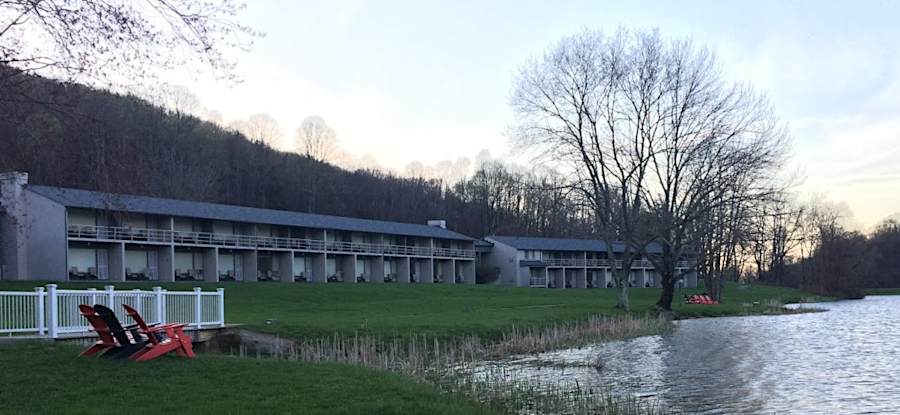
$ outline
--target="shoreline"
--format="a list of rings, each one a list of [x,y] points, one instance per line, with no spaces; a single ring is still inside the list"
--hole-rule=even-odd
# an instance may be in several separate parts
[[[347,286],[343,285],[218,283],[201,285],[205,289],[222,287],[226,289],[226,320],[256,337],[256,347],[233,341],[224,351],[249,357],[264,357],[267,342],[279,344],[272,356],[284,360],[318,362],[329,367],[360,366],[379,373],[390,372],[428,387],[440,395],[458,398],[487,407],[493,413],[521,412],[521,407],[535,408],[538,404],[549,412],[560,413],[572,393],[580,393],[577,401],[609,411],[614,406],[618,413],[639,415],[669,413],[634,401],[617,403],[610,396],[594,391],[539,390],[528,385],[511,384],[502,378],[478,379],[462,371],[473,363],[515,355],[582,346],[595,342],[618,340],[662,333],[674,327],[673,322],[648,314],[660,291],[653,289],[634,289],[629,291],[632,307],[630,313],[615,309],[615,290],[545,290],[488,286]],[[728,284],[724,303],[715,306],[674,304],[671,317],[678,320],[711,317],[763,315],[799,313],[783,309],[783,303],[803,301],[808,304],[812,295],[796,290],[769,286]],[[592,320],[619,323],[620,329],[586,331],[583,323]],[[0,291],[16,286],[30,290],[41,282],[0,282]],[[144,284],[126,284],[135,288],[162,285],[168,289],[187,290],[192,284]],[[332,400],[337,394],[328,390],[321,392],[320,399]],[[361,387],[359,379],[343,379],[338,381]],[[684,294],[699,294],[703,288],[684,290]],[[265,324],[271,318],[277,319],[275,324]],[[648,324],[631,324],[642,319]],[[65,283],[82,287],[89,285]]]

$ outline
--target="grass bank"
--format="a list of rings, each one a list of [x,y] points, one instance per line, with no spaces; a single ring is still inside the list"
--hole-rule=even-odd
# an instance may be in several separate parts
[[[900,295],[900,288],[884,288],[880,289],[868,289],[864,290],[865,295]]]
[[[0,415],[18,413],[103,413],[106,407],[161,408],[153,400],[165,397],[161,410],[187,408],[219,413],[431,413],[518,413],[527,410],[550,413],[654,414],[667,412],[638,401],[618,401],[601,392],[553,390],[524,383],[510,384],[503,379],[488,381],[473,378],[465,367],[483,358],[575,346],[587,341],[633,337],[663,331],[672,325],[650,317],[659,289],[637,289],[630,291],[632,313],[616,309],[616,290],[551,290],[489,286],[238,283],[196,284],[164,283],[166,289],[186,291],[197,284],[205,289],[226,288],[226,322],[243,324],[246,329],[299,340],[282,360],[205,355],[193,361],[169,358],[147,365],[92,359],[76,359],[79,348],[54,344],[0,345],[0,384],[16,386],[0,389]],[[781,303],[799,302],[810,296],[798,290],[768,286],[728,284],[723,304],[712,306],[674,304],[675,315],[681,318],[775,313]],[[0,282],[0,290],[32,290],[36,282]],[[114,394],[98,412],[95,400],[87,398],[104,393]],[[63,283],[62,288],[101,288],[103,284]],[[155,283],[116,283],[119,288],[151,288]],[[676,294],[700,294],[702,287]],[[268,319],[278,319],[276,324],[265,324]]]
[[[577,290],[536,289],[498,286],[391,284],[238,283],[206,283],[196,284],[174,283],[153,284],[145,283],[115,283],[119,288],[149,288],[156,284],[174,290],[187,290],[196,285],[208,290],[224,286],[226,294],[226,322],[242,324],[248,329],[295,339],[315,339],[335,336],[351,337],[362,335],[386,340],[421,335],[443,339],[475,336],[487,340],[498,340],[515,328],[544,328],[559,324],[575,323],[597,315],[613,316],[625,313],[615,308],[616,292],[611,289]],[[727,284],[723,303],[715,306],[672,304],[676,318],[757,314],[770,314],[775,307],[764,304],[793,303],[813,296],[798,290],[773,286]],[[659,289],[632,289],[630,293],[632,315],[650,314],[660,293]],[[30,290],[40,282],[0,282],[0,290]],[[61,287],[102,287],[103,284],[61,283]],[[704,289],[684,289],[683,294],[700,294]],[[267,319],[278,319],[276,324],[266,324]],[[676,300],[682,298],[676,291]]]
[[[439,393],[430,387],[394,373],[341,364],[322,364],[243,358],[221,355],[201,355],[191,360],[167,356],[145,363],[95,358],[77,358],[81,346],[38,342],[0,345],[0,415],[29,414],[119,414],[123,411],[140,414],[173,413],[220,414],[445,414],[449,415],[498,414],[484,406],[465,399]]]
[[[646,415],[669,414],[661,408],[633,399],[614,399],[608,391],[538,390],[525,383],[513,384],[503,379],[473,382],[471,377],[447,370],[429,372],[430,382],[416,382],[411,378],[386,371],[345,364],[303,362],[218,355],[199,355],[195,360],[166,355],[149,362],[76,357],[83,347],[70,344],[42,342],[24,342],[0,346],[0,415],[47,413],[58,414],[119,414],[124,410],[136,414],[179,413],[208,414],[349,414],[396,415],[405,414],[492,415],[522,413],[522,408],[529,408],[529,413],[620,415]]]

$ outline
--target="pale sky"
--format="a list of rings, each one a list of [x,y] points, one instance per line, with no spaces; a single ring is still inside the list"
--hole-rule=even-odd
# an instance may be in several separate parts
[[[665,37],[690,36],[699,44],[714,48],[734,79],[747,81],[768,93],[776,109],[790,127],[794,142],[792,168],[800,168],[807,179],[799,192],[826,192],[830,201],[847,203],[864,229],[900,210],[900,1],[498,1],[252,1],[241,15],[241,22],[268,33],[247,53],[235,53],[244,82],[233,88],[201,76],[195,79],[175,73],[167,80],[190,87],[206,107],[222,112],[227,121],[263,112],[275,117],[288,140],[306,115],[320,115],[336,131],[344,149],[358,157],[370,153],[384,166],[400,172],[411,160],[435,165],[439,160],[473,157],[484,148],[497,158],[509,153],[504,130],[513,118],[506,102],[515,70],[529,58],[585,26],[615,30],[618,25],[646,29],[657,27]]]

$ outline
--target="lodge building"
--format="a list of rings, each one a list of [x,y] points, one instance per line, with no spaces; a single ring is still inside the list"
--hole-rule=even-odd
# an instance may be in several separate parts
[[[0,173],[0,280],[95,281],[260,281],[342,283],[414,283],[475,284],[476,262],[491,265],[499,274],[498,284],[528,287],[565,288],[613,288],[611,265],[621,267],[621,259],[609,259],[602,241],[494,236],[479,240],[446,229],[444,221],[415,224],[360,219],[43,186],[29,185],[27,172]],[[632,263],[630,284],[634,287],[659,287],[659,275],[645,258]],[[685,286],[696,286],[696,273],[686,273]],[[679,262],[680,270],[689,270],[687,263]]]
[[[613,276],[613,268],[622,269],[622,255],[625,251],[625,244],[614,244],[613,251],[615,258],[609,258],[607,246],[603,241],[595,240],[514,237],[509,236],[487,236],[484,241],[493,245],[490,254],[486,255],[484,261],[500,270],[500,284],[527,287],[568,288],[612,288],[616,286]],[[661,288],[661,277],[650,260],[642,255],[632,262],[629,277],[629,286],[636,288]],[[697,287],[697,273],[691,269],[687,261],[678,261],[676,267],[676,272],[683,275],[681,283],[686,287]],[[651,254],[660,253],[660,247],[654,243],[644,248],[644,252]]]
[[[372,283],[475,283],[475,239],[445,229],[443,221],[436,221],[430,226],[310,214],[32,185],[27,185],[27,173],[3,173],[0,179],[0,201],[3,211],[0,221],[0,265],[3,279],[145,281],[251,281]]]

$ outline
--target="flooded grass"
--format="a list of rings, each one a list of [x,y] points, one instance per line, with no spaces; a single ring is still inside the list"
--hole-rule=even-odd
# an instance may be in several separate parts
[[[446,392],[483,403],[492,410],[503,412],[529,414],[586,414],[609,415],[656,415],[675,414],[657,403],[644,401],[637,398],[616,396],[610,388],[585,388],[577,384],[538,384],[532,381],[513,378],[502,370],[493,370],[480,373],[476,376],[465,375],[443,377],[437,388]]]
[[[812,297],[805,298],[794,307],[787,307],[778,299],[770,299],[759,302],[751,303],[745,303],[742,305],[743,309],[740,315],[744,316],[757,315],[780,315],[797,314],[828,311],[827,309],[811,306],[807,304],[818,302],[818,298]]]

